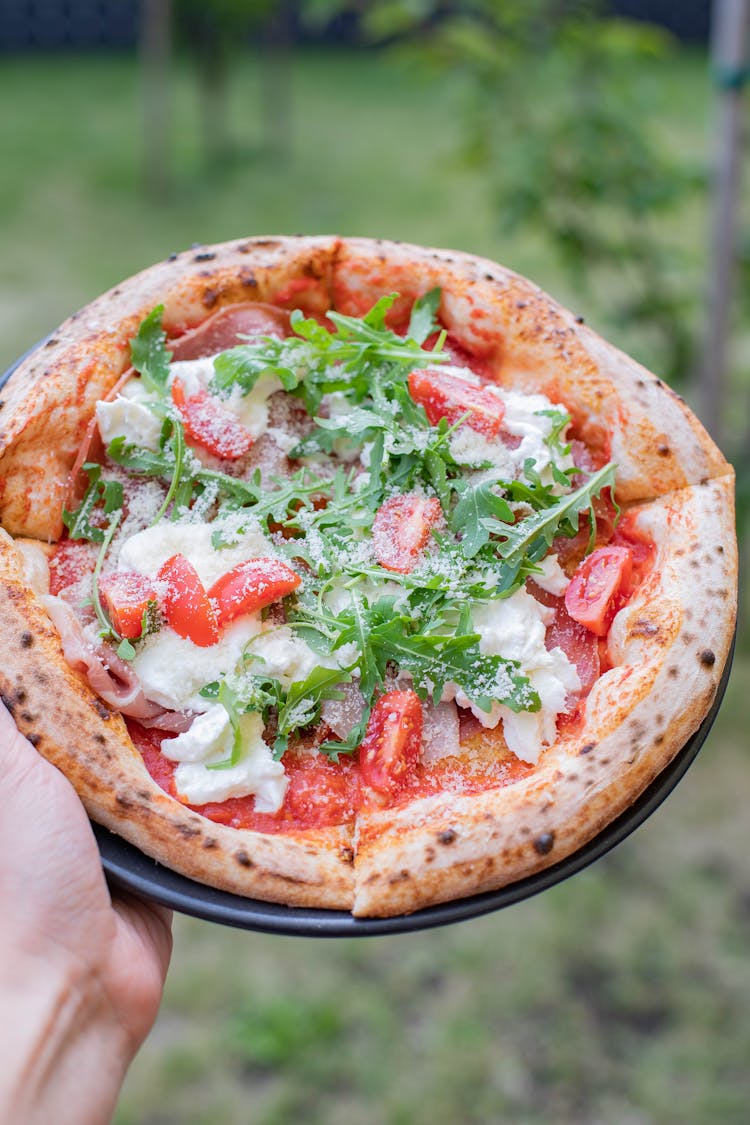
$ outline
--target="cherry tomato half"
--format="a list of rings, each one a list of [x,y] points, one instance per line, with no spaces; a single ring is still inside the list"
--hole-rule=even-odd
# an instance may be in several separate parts
[[[183,421],[186,435],[194,442],[221,459],[236,460],[247,454],[253,443],[253,438],[236,416],[226,409],[204,390],[186,399],[183,385],[179,379],[174,379],[171,386],[172,399]]]
[[[241,615],[255,611],[273,603],[295,590],[301,583],[301,577],[281,560],[273,558],[254,558],[239,564],[220,578],[207,593],[216,608],[218,624],[220,628]]]
[[[468,413],[467,424],[476,431],[490,437],[495,436],[500,432],[506,408],[501,398],[490,389],[470,382],[448,372],[428,368],[412,371],[408,379],[409,392],[413,400],[423,406],[431,425],[437,425],[441,418],[446,418],[449,423],[454,423]]]
[[[413,690],[393,690],[380,697],[372,710],[360,750],[359,762],[363,782],[378,793],[386,795],[394,795],[413,771],[419,759],[423,729],[423,716],[421,702]]]
[[[141,636],[143,629],[143,620],[150,604],[155,604],[157,596],[152,583],[148,578],[136,572],[113,572],[101,576],[99,580],[99,593],[114,628],[121,637],[132,640]]]
[[[158,573],[158,580],[166,583],[166,591],[161,601],[167,622],[176,633],[201,647],[209,647],[219,640],[219,629],[215,610],[196,570],[185,556],[177,553],[165,562]]]
[[[410,493],[391,497],[378,509],[373,522],[373,547],[376,559],[386,569],[399,573],[407,573],[414,569],[422,552],[429,540],[431,530],[442,518],[441,506],[436,498]]]
[[[596,550],[581,563],[565,591],[565,607],[572,618],[599,636],[606,636],[613,618],[617,610],[620,592],[628,583],[632,567],[632,556],[629,548],[622,546],[606,546]]]

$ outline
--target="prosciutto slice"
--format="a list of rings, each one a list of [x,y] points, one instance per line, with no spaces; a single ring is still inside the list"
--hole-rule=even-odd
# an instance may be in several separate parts
[[[244,342],[245,337],[259,335],[269,335],[283,338],[290,334],[289,314],[268,304],[258,302],[230,306],[220,310],[203,323],[168,345],[174,361],[194,360],[214,355]]]
[[[164,707],[146,699],[139,681],[130,666],[124,661],[107,645],[101,644],[94,648],[87,639],[82,626],[70,605],[57,596],[44,595],[41,600],[59,633],[66,661],[75,669],[85,675],[89,684],[102,700],[121,713],[141,720],[154,718],[165,713]]]

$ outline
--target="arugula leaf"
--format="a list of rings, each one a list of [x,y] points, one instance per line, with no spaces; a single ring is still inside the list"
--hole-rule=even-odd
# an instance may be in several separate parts
[[[307,357],[307,345],[302,341],[293,337],[281,339],[265,335],[257,341],[234,347],[218,355],[214,360],[214,375],[209,386],[210,392],[226,397],[236,385],[247,395],[254,387],[260,377],[264,375],[277,377],[285,391],[294,391],[299,385],[309,364]]]
[[[83,539],[98,543],[103,543],[109,528],[109,521],[103,526],[95,521],[122,509],[123,501],[123,485],[118,481],[102,478],[102,467],[96,463],[86,462],[83,467],[89,478],[89,483],[80,506],[74,511],[63,510],[63,521],[68,530],[71,539]]]
[[[469,481],[454,481],[453,486],[460,497],[450,517],[450,527],[461,535],[461,549],[466,558],[473,558],[489,540],[491,533],[497,531],[497,522],[512,524],[515,518],[514,514],[507,501],[493,491],[496,486],[492,481],[473,484]]]
[[[130,341],[132,365],[139,374],[147,390],[165,398],[169,392],[167,384],[171,354],[166,347],[166,334],[162,327],[163,305],[157,305],[141,323],[137,335]]]
[[[436,331],[440,328],[436,318],[441,298],[441,289],[437,287],[429,291],[416,301],[412,308],[407,336],[421,345]]]
[[[615,487],[615,464],[609,463],[589,478],[581,487],[568,495],[560,498],[554,506],[536,512],[512,526],[502,523],[497,523],[494,529],[498,539],[497,551],[508,564],[520,564],[526,556],[532,563],[541,560],[552,545],[554,538],[560,535],[573,536],[578,533],[578,516],[589,509],[592,537],[596,537],[595,516],[593,509],[593,498],[599,495],[605,487]]]
[[[535,711],[540,709],[541,703],[538,695],[530,686],[528,678],[518,672],[519,663],[499,656],[481,654],[479,647],[479,633],[437,635],[423,634],[410,635],[411,620],[401,615],[374,627],[369,634],[369,644],[375,650],[381,670],[381,683],[387,661],[393,661],[413,675],[415,689],[422,698],[432,695],[434,702],[438,701],[447,682],[455,682],[468,697],[484,710],[489,711],[494,700],[516,711],[524,710]]]
[[[345,669],[317,667],[305,679],[291,684],[284,701],[279,710],[278,721],[278,733],[274,748],[274,757],[280,757],[287,746],[289,734],[298,729],[305,728],[318,720],[323,699],[343,699],[341,685],[351,681],[351,672]]]

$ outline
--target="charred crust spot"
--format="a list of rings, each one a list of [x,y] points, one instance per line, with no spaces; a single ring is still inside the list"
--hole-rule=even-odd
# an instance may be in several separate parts
[[[342,846],[339,853],[341,861],[347,864],[353,864],[354,860],[354,852],[352,848],[348,846]]]
[[[428,846],[425,850],[425,862],[429,863],[433,862],[436,856],[435,850],[432,846]]]
[[[49,684],[49,678],[47,674],[43,671],[35,670],[34,674],[34,678],[37,683],[43,686]]]
[[[608,756],[601,759],[601,763],[600,764],[605,767],[609,765],[612,759]]]
[[[254,862],[250,858],[245,850],[236,851],[234,858],[239,865],[249,869],[255,866]]]
[[[644,637],[644,638],[656,636],[659,632],[659,626],[641,617],[633,623],[630,633],[631,637]]]
[[[104,745],[106,742],[105,736],[100,732],[94,733],[94,741],[100,744],[100,745]]]
[[[20,640],[20,644],[22,648],[31,648],[34,642],[34,638],[32,633],[28,631],[21,632]]]
[[[107,707],[98,699],[96,699],[91,702],[93,708],[99,716],[101,718],[106,721],[110,720],[111,714]]]
[[[641,388],[643,388],[647,385],[643,379],[639,379],[637,380],[636,381],[636,385]]]
[[[390,877],[388,881],[389,885],[396,884],[400,882],[406,881],[411,877],[409,871],[404,868],[395,875]]]
[[[32,732],[27,734],[26,737],[29,742],[33,747],[37,748],[41,741],[41,735]]]
[[[682,637],[683,644],[689,645],[695,642],[696,638],[695,635],[689,632],[685,632]]]
[[[655,721],[658,726],[664,726],[664,717],[662,713],[658,713],[655,717]]]
[[[152,794],[146,789],[142,789],[136,792],[139,799],[145,802],[150,802],[152,798]]]
[[[58,337],[53,336],[45,342],[44,347],[49,348],[55,346],[58,342]]]
[[[202,251],[195,255],[193,260],[197,263],[201,262],[210,261],[214,260],[216,257],[216,253],[211,251]]]
[[[258,281],[252,272],[243,270],[241,277],[241,286],[254,289],[258,287]]]
[[[177,830],[184,839],[192,839],[201,834],[201,829],[197,827],[194,827],[185,823],[180,823],[176,825]]]
[[[679,674],[679,670],[677,666],[672,666],[668,669],[667,674],[672,678],[677,678]]]
[[[213,837],[207,837],[203,840],[202,847],[206,850],[210,850],[216,848],[218,844],[217,840]]]
[[[699,484],[702,486],[707,486],[710,482],[710,478],[706,477],[704,477],[700,479]]]
[[[126,796],[122,794],[118,793],[116,796],[116,801],[119,806],[124,809],[127,810],[132,808],[132,801]]]
[[[724,553],[724,549],[723,545],[719,544],[717,545],[716,545],[715,549],[718,554],[722,554]]]
[[[179,256],[178,252],[173,252],[168,255],[167,260],[168,262],[172,262],[176,260]]]
[[[437,843],[445,846],[449,846],[453,844],[457,838],[456,832],[452,829],[446,829],[437,834]]]
[[[596,742],[588,742],[583,746],[579,752],[580,755],[586,755],[592,752],[596,748],[597,744]]]
[[[8,696],[1,692],[0,693],[0,700],[9,712],[13,714],[15,705],[12,699]]]
[[[657,448],[657,452],[659,456],[663,457],[667,457],[671,455],[671,451],[669,446],[665,444],[660,444]]]
[[[380,873],[374,873],[365,880],[365,885],[371,885],[379,881],[380,877]]]
[[[713,667],[716,661],[715,653],[709,649],[705,649],[700,652],[699,657],[700,663],[707,668]]]
[[[536,852],[540,855],[546,855],[550,853],[554,845],[554,841],[555,837],[554,832],[550,831],[542,834],[535,839],[533,845]]]
[[[214,289],[209,288],[204,291],[202,298],[202,301],[205,307],[209,309],[214,307],[218,299],[218,292]]]
[[[21,704],[25,702],[27,698],[27,693],[23,688],[19,688],[15,694],[15,703]]]
[[[253,241],[252,245],[259,247],[274,248],[280,245],[279,241],[275,239],[258,239]]]
[[[515,307],[518,309],[523,309],[527,307],[528,302],[521,300],[517,300],[515,303]]]
[[[584,324],[585,322],[584,317],[580,315],[579,315],[575,317],[575,322],[578,324]]]
[[[660,734],[654,739],[654,745],[661,745],[664,741],[664,735]]]
[[[25,710],[21,712],[21,719],[25,722],[30,723],[34,721],[34,717],[30,711]]]

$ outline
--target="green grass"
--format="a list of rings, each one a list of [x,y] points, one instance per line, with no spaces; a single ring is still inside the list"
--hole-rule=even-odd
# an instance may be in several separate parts
[[[390,938],[323,942],[237,932],[178,917],[174,959],[161,1016],[126,1081],[116,1125],[287,1125],[459,1125],[477,1123],[608,1125],[745,1125],[750,1101],[750,884],[746,827],[750,662],[738,660],[725,707],[697,762],[664,807],[616,852],[563,885],[506,911],[451,928]],[[457,164],[456,89],[373,57],[312,54],[294,63],[293,144],[285,162],[262,155],[257,64],[248,57],[233,86],[234,160],[222,170],[203,170],[190,81],[181,69],[173,101],[174,192],[162,206],[148,202],[141,188],[138,73],[128,57],[3,59],[0,92],[7,107],[0,126],[5,175],[0,178],[0,361],[8,362],[77,307],[126,275],[190,243],[257,233],[334,231],[399,238],[481,252],[529,274],[596,322],[606,317],[606,293],[593,310],[571,291],[539,238],[499,236],[483,183]],[[673,150],[703,160],[710,120],[708,87],[702,60],[696,56],[638,76]],[[706,216],[699,202],[689,216],[676,219],[695,263],[701,262]]]

